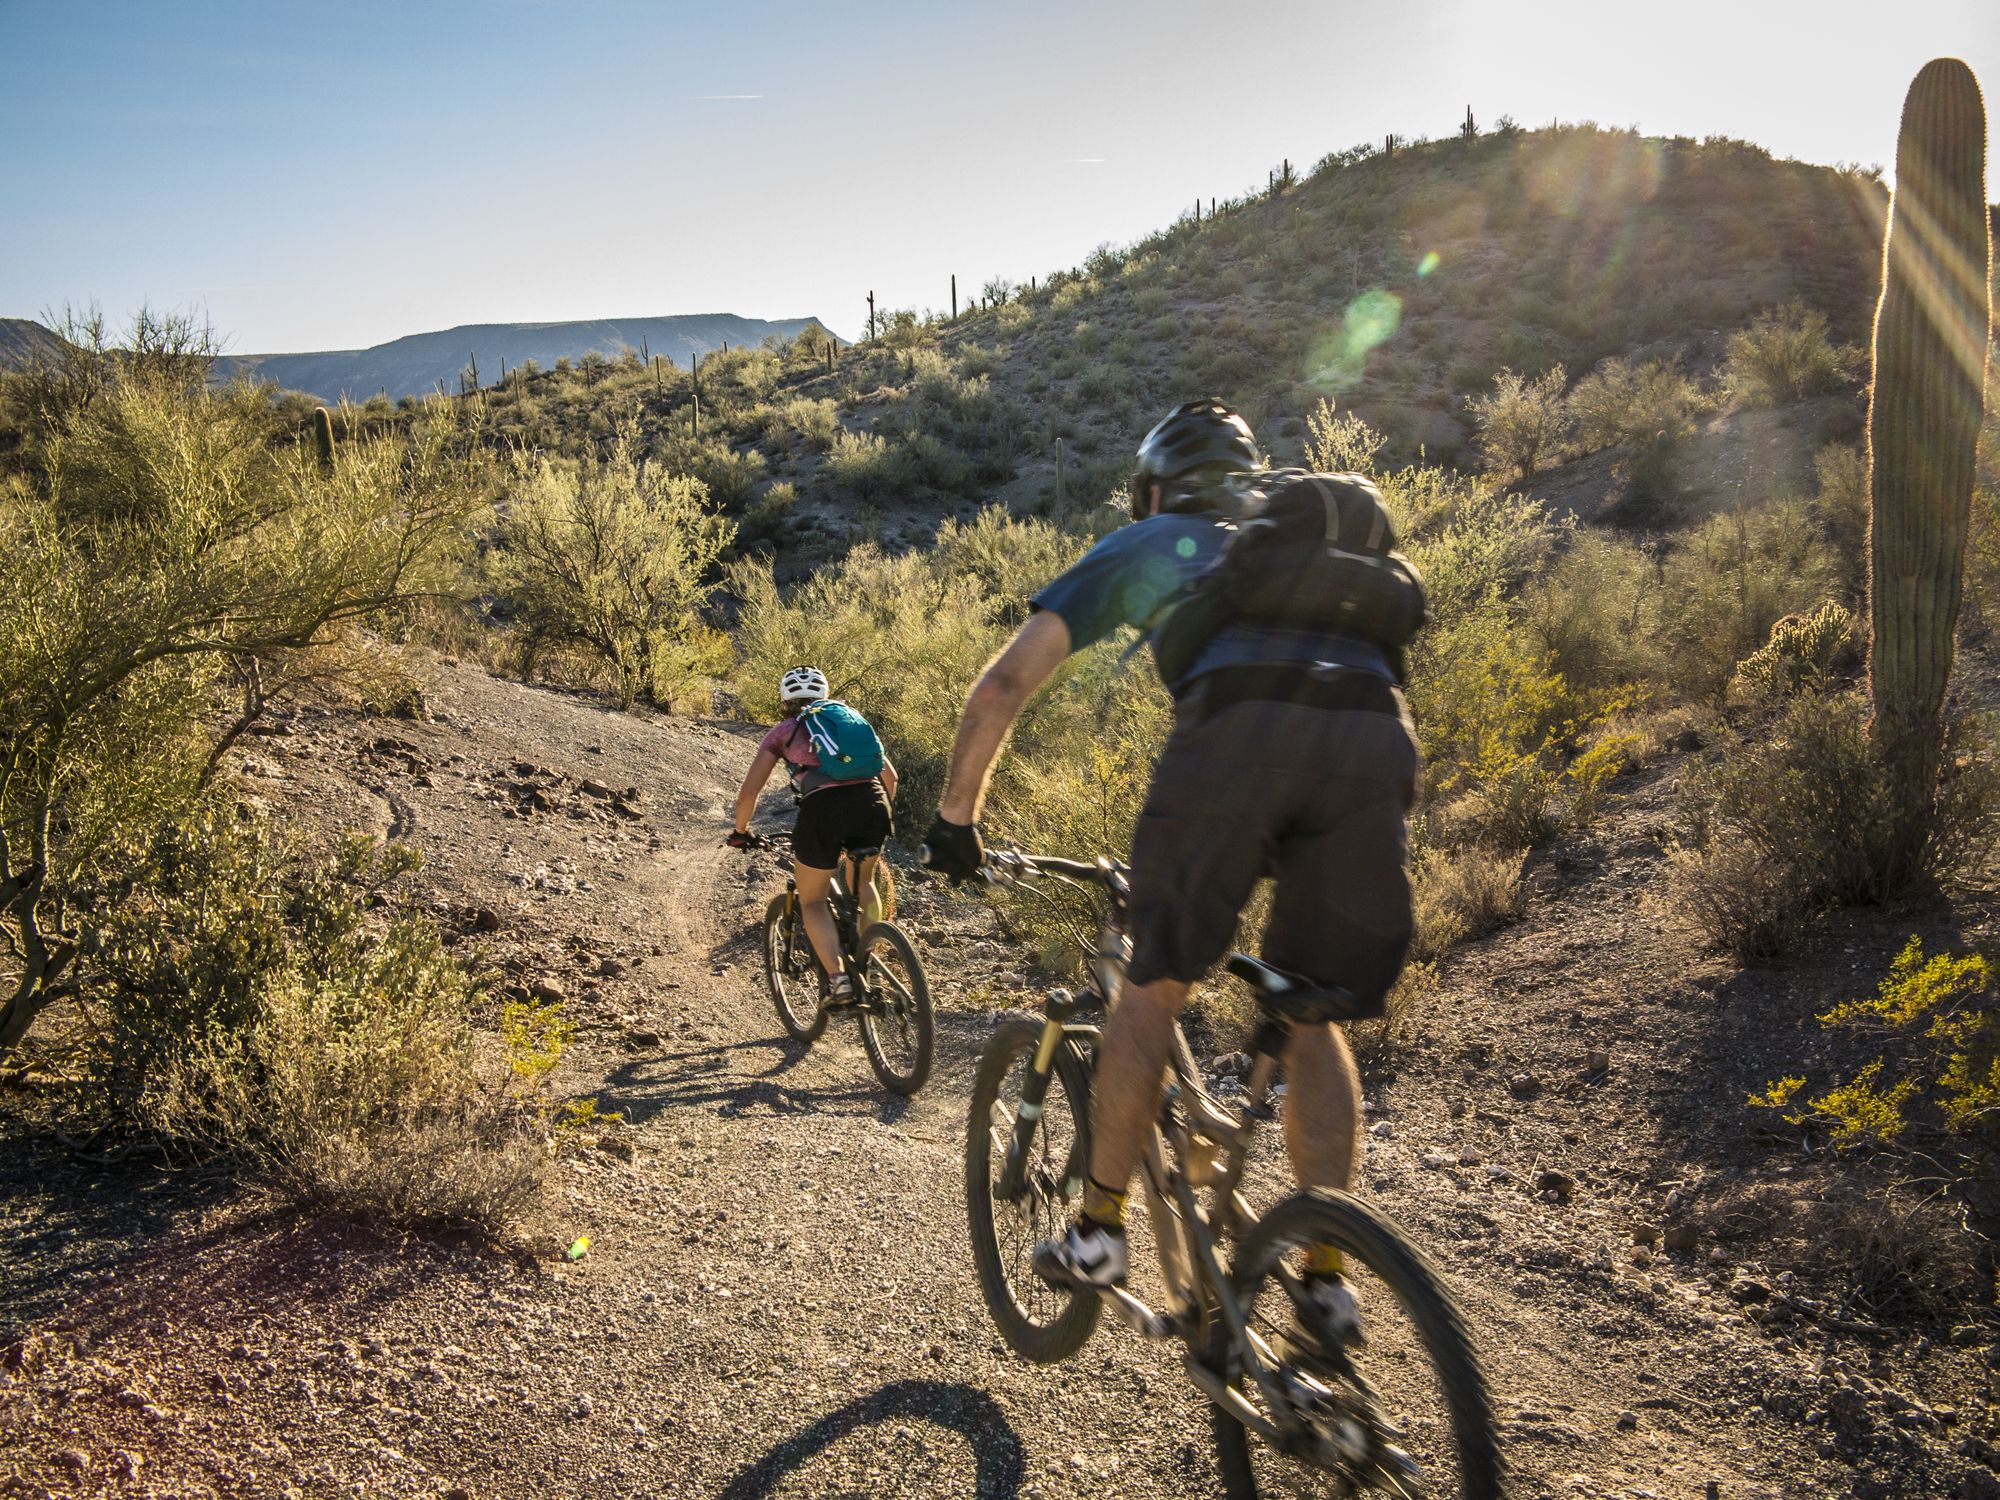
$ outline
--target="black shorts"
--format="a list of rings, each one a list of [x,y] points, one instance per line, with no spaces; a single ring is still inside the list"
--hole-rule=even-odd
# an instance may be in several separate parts
[[[835,869],[843,852],[870,853],[878,851],[893,833],[890,805],[880,780],[872,779],[864,782],[827,786],[807,794],[801,802],[793,833],[793,852],[798,863],[808,868],[829,871]]]
[[[1261,954],[1268,962],[1353,993],[1365,1014],[1377,1014],[1406,957],[1413,926],[1406,819],[1419,761],[1413,735],[1402,712],[1341,711],[1256,699],[1232,704],[1204,718],[1189,717],[1173,732],[1157,766],[1133,837],[1130,982],[1198,981],[1227,951],[1258,878],[1271,875],[1277,883]]]

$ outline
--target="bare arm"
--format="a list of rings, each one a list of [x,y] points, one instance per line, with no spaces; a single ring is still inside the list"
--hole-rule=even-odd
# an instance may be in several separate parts
[[[886,797],[893,803],[896,795],[899,779],[892,762],[885,756],[880,776]]]
[[[946,784],[938,812],[948,822],[967,825],[977,821],[981,813],[992,767],[1006,736],[1029,697],[1053,674],[1070,653],[1071,637],[1067,623],[1057,614],[1045,609],[1033,614],[983,672],[968,697],[955,738]]]
[[[758,799],[780,758],[775,752],[760,749],[752,761],[736,800],[734,815],[734,827],[739,832],[747,832]]]

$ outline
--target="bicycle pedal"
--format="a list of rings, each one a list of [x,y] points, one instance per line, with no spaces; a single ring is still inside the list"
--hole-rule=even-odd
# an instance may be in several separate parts
[[[1176,1329],[1172,1319],[1153,1310],[1121,1286],[1099,1288],[1101,1298],[1124,1323],[1142,1337],[1152,1340],[1164,1340],[1174,1336]]]

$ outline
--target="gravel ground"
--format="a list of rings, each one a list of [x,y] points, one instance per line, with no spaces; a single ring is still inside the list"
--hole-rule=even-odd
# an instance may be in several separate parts
[[[959,1162],[970,1069],[996,1017],[974,1001],[1023,969],[983,906],[906,884],[902,915],[926,956],[941,1005],[937,1072],[915,1102],[878,1090],[851,1027],[837,1025],[809,1052],[782,1041],[751,932],[780,871],[718,847],[727,805],[754,743],[741,726],[635,717],[444,664],[425,724],[316,714],[256,742],[242,759],[245,790],[290,818],[394,833],[427,851],[426,889],[438,914],[521,984],[560,988],[585,1026],[563,1079],[629,1125],[560,1166],[531,1248],[511,1253],[383,1234],[246,1197],[223,1178],[77,1160],[0,1117],[6,1280],[0,1288],[0,1494],[196,1496],[1194,1496],[1217,1492],[1205,1415],[1172,1353],[1109,1325],[1069,1364],[1034,1368],[1006,1354],[982,1308],[966,1247]],[[1661,902],[1662,850],[1675,773],[1671,764],[1631,778],[1599,836],[1537,857],[1527,920],[1458,954],[1395,1072],[1371,1080],[1367,1188],[1435,1257],[1463,1300],[1488,1368],[1519,1496],[2000,1496],[1991,1378],[1996,1333],[1962,1309],[1868,1333],[1844,1329],[1795,1232],[1834,1188],[1822,1162],[1767,1134],[1742,1099],[1807,1043],[1813,1010],[1890,944],[1889,918],[1840,929],[1819,962],[1781,975],[1738,975],[1702,958]],[[546,1251],[583,1234],[591,1249],[574,1264]]]

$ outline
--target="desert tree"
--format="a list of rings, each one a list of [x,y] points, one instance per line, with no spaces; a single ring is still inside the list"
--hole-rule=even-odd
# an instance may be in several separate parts
[[[659,696],[660,676],[680,647],[703,637],[698,614],[711,589],[714,567],[734,537],[735,525],[717,512],[702,481],[636,458],[629,435],[618,436],[608,457],[569,459],[524,454],[518,457],[490,563],[494,581],[518,619],[525,663],[548,646],[581,647],[615,668],[624,705]]]
[[[240,722],[237,693],[247,669],[333,646],[344,631],[438,589],[444,563],[478,503],[440,415],[408,435],[349,444],[326,466],[312,439],[282,432],[263,393],[242,385],[212,390],[206,378],[212,347],[188,324],[146,316],[117,349],[98,335],[37,376],[43,436],[35,467],[0,489],[0,1049],[15,1047],[47,1006],[67,993],[93,941],[85,895],[108,857],[189,802],[214,768],[216,742]]]

